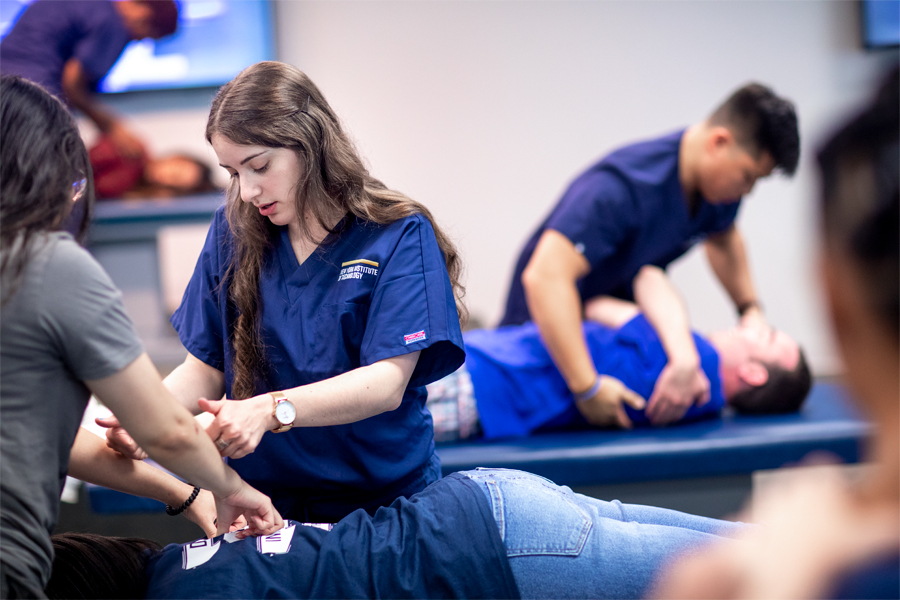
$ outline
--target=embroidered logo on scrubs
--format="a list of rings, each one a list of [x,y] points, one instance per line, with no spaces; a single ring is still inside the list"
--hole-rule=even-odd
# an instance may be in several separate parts
[[[427,338],[424,330],[406,335],[404,335],[404,341],[406,345],[416,342],[423,341]]]
[[[359,259],[348,261],[341,264],[341,272],[340,270],[338,281],[342,281],[348,279],[362,279],[364,275],[368,275],[377,276],[379,263],[364,259]]]

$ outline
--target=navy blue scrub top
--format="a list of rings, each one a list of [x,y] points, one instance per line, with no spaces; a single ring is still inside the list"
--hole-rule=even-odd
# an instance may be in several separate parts
[[[270,536],[235,540],[232,533],[181,545],[170,545],[151,559],[146,570],[149,581],[146,598],[497,598],[512,599],[520,596],[492,510],[491,504],[477,482],[455,472],[409,500],[401,498],[372,516],[358,510],[331,528],[286,521],[285,528]]]
[[[266,433],[254,453],[229,463],[247,482],[273,497],[286,493],[326,506],[337,497],[358,497],[356,506],[363,506],[375,496],[381,505],[392,501],[390,485],[420,481],[413,493],[438,477],[421,479],[422,472],[440,465],[434,452],[432,419],[425,407],[425,385],[454,371],[464,362],[462,335],[450,280],[430,222],[419,213],[384,226],[348,216],[345,230],[324,243],[300,266],[293,251],[286,227],[277,228],[273,246],[266,254],[260,278],[260,331],[267,365],[256,394],[308,385],[387,358],[422,351],[399,408],[355,423],[325,427],[297,427],[280,434]],[[217,212],[194,273],[172,322],[187,350],[202,361],[225,373],[226,395],[231,398],[233,348],[229,340],[237,310],[227,299],[227,284],[220,286],[231,261],[233,238],[222,207]]]
[[[632,281],[643,265],[654,265],[664,268],[710,234],[723,232],[731,227],[737,215],[741,198],[722,204],[711,204],[701,198],[693,215],[690,210],[678,176],[678,160],[683,130],[663,137],[621,148],[595,164],[573,182],[548,217],[527,243],[518,261],[509,292],[506,311],[500,325],[520,324],[531,320],[525,299],[521,278],[541,235],[549,228],[564,234],[590,263],[591,272],[577,283],[582,301],[598,295],[610,295],[632,300]]]
[[[542,342],[536,326],[532,322],[524,325],[466,332],[465,341],[467,353],[466,365],[471,377],[481,425],[486,439],[527,436],[539,431],[568,428],[586,428],[588,424],[576,407],[572,395]],[[638,315],[620,328],[612,328],[593,322],[583,323],[585,339],[598,373],[614,377],[646,399],[650,399],[658,377],[669,361],[657,333],[643,315]],[[714,347],[698,333],[692,334],[700,359],[700,366],[710,382],[710,400],[701,406],[691,405],[680,423],[719,415],[725,403],[719,372],[719,357]],[[650,425],[643,410],[636,410],[626,405],[626,412],[636,427]]]

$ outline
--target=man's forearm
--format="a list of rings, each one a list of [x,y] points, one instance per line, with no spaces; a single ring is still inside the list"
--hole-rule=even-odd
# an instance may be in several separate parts
[[[713,271],[734,303],[737,308],[757,301],[756,293],[751,276],[745,247],[742,237],[735,227],[727,232],[708,240],[705,245],[707,258]]]
[[[102,132],[108,132],[116,120],[111,114],[101,108],[93,99],[88,87],[88,83],[82,66],[79,60],[73,58],[65,63],[62,76],[62,88],[69,104],[87,116],[98,128]]]
[[[572,392],[581,393],[590,390],[597,380],[597,373],[584,339],[582,316],[582,304],[576,282],[590,272],[590,264],[565,235],[549,228],[542,235],[522,276],[522,282],[529,311],[554,362]]]
[[[584,339],[581,314],[581,300],[577,289],[573,283],[562,280],[544,280],[541,285],[532,285],[526,288],[526,297],[532,318],[539,330],[544,344],[571,391],[575,393],[584,392],[593,386],[596,380],[597,373]]]
[[[670,364],[696,368],[699,364],[699,357],[691,332],[687,311],[682,299],[662,269],[652,266],[644,266],[634,280],[633,287],[636,303],[655,330],[664,348]]]

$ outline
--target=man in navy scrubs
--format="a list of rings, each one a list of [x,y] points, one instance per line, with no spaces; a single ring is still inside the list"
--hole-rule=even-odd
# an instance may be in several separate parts
[[[69,0],[65,2],[39,0],[27,6],[17,18],[13,28],[0,44],[0,72],[19,75],[43,86],[47,91],[65,101],[93,121],[101,132],[105,133],[121,153],[128,156],[139,156],[143,150],[140,140],[112,113],[94,99],[93,92],[98,84],[109,72],[130,41],[148,38],[161,38],[176,32],[179,9],[173,0],[127,0],[119,1]]]
[[[750,84],[737,90],[704,121],[667,136],[618,149],[580,175],[527,243],[518,261],[501,326],[533,321],[574,398],[606,408],[598,419],[617,426],[621,402],[634,403],[633,394],[618,381],[598,374],[585,343],[581,328],[584,301],[601,294],[633,299],[632,280],[645,264],[664,268],[700,241],[704,241],[710,266],[731,297],[744,323],[767,327],[749,271],[742,238],[734,223],[742,196],[750,192],[758,178],[769,176],[775,169],[792,176],[799,159],[797,120],[793,105],[761,84]],[[693,403],[703,403],[709,396],[709,383],[702,371],[681,300],[668,298],[648,318],[661,339],[669,360],[646,406],[650,422],[661,425],[679,420]],[[655,294],[653,285],[642,293]]]

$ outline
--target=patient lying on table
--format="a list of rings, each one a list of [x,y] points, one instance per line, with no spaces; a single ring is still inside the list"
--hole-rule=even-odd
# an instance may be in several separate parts
[[[428,407],[434,418],[435,441],[453,441],[477,437],[494,438],[529,435],[541,431],[590,427],[591,409],[587,402],[576,402],[545,348],[533,323],[491,330],[475,330],[465,334],[466,364],[453,374],[428,386]],[[781,331],[738,326],[704,336],[693,334],[703,371],[710,383],[709,400],[692,405],[680,422],[719,415],[726,404],[741,413],[760,414],[792,412],[799,409],[811,386],[811,376],[804,354],[795,341]],[[668,362],[657,333],[633,303],[602,296],[585,307],[590,320],[583,323],[585,338],[598,372],[615,378],[643,398],[650,398],[659,375]],[[644,410],[625,405],[629,424],[649,425]]]

